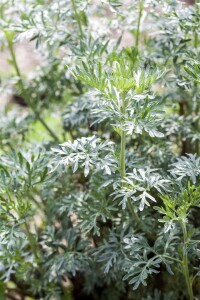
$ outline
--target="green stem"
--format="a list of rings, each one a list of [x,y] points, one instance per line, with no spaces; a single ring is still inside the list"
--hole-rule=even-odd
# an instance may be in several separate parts
[[[135,45],[138,51],[140,36],[140,32],[141,20],[143,9],[143,1],[141,0],[139,2],[139,12],[137,25],[136,36],[136,40]]]
[[[37,119],[49,133],[54,140],[59,143],[60,142],[59,139],[48,125],[35,110],[34,112]]]
[[[123,129],[122,131],[121,136],[121,143],[120,160],[120,169],[121,179],[123,180],[125,178],[126,174],[126,165],[125,161],[126,153],[126,133]],[[129,198],[127,202],[129,210],[133,218],[138,222],[140,222],[140,220],[137,214],[134,209],[130,199]],[[126,97],[123,97],[122,102],[122,113],[125,114],[126,110],[125,100],[124,98]]]
[[[197,140],[195,144],[195,151],[197,154],[198,156],[200,153],[199,144],[199,140]],[[199,120],[197,120],[196,123],[195,127],[196,127],[197,132],[199,132],[200,131],[200,127]],[[199,113],[199,104],[197,103],[196,107],[196,111],[195,112],[198,117]]]
[[[183,253],[182,268],[183,274],[185,278],[186,286],[187,284],[188,295],[190,300],[194,300],[193,290],[192,287],[192,282],[189,274],[188,261],[187,247],[188,237],[186,225],[184,222],[181,222],[181,225],[183,233]]]
[[[80,37],[83,38],[83,31],[80,17],[77,11],[75,0],[71,0],[72,5],[74,12],[75,19],[77,22],[79,29]]]
[[[197,49],[198,47],[198,34],[196,30],[195,29],[194,36],[194,48]],[[197,154],[199,155],[200,154],[199,147],[200,149],[199,145],[199,141],[197,140],[195,144],[196,144],[196,149],[195,149]],[[199,120],[197,120],[196,125],[196,129],[198,133],[200,131],[200,127]],[[199,105],[197,102],[196,110],[196,114],[198,117],[199,111]],[[198,2],[199,4],[199,0],[196,0],[195,3],[196,9],[197,7]],[[196,83],[195,86],[195,91],[197,87],[196,88]]]
[[[126,151],[126,132],[123,130],[122,129],[121,136],[121,143],[120,160],[120,169],[121,179],[123,180],[126,175],[126,165],[125,161]],[[121,111],[123,115],[126,113],[126,108],[125,95],[126,94],[122,95],[122,100]]]
[[[0,282],[0,299],[2,300],[6,300],[5,293],[5,289],[4,284],[1,280]]]
[[[18,66],[14,49],[13,44],[13,36],[6,32],[5,31],[5,35],[8,43],[8,47],[11,55],[13,66],[17,75],[19,78],[19,86],[23,96],[26,103],[33,112],[34,113],[36,118],[43,126],[49,133],[53,139],[57,142],[59,142],[59,138],[56,135],[42,118],[31,102],[28,96],[27,95],[26,91],[20,70]]]
[[[126,151],[125,153],[126,149],[125,151],[126,143],[126,135],[125,131],[122,131],[121,136],[121,145],[120,160],[120,169],[121,177],[123,180],[126,175],[125,164],[125,159]]]
[[[197,48],[198,46],[198,35],[196,31],[195,30],[194,39],[194,48]]]

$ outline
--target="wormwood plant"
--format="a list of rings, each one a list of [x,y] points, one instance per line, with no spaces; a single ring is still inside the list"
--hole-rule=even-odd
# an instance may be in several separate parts
[[[200,299],[199,258],[200,161],[199,152],[199,106],[200,60],[199,50],[200,6],[197,0],[192,7],[177,1],[141,0],[123,1],[93,1],[0,0],[0,44],[3,54],[9,56],[10,70],[1,70],[0,93],[9,93],[20,99],[23,107],[11,102],[1,111],[0,142],[0,299],[119,300]],[[18,47],[25,40],[40,57],[40,63],[31,77],[25,76],[19,62]],[[128,36],[129,46],[125,43]]]

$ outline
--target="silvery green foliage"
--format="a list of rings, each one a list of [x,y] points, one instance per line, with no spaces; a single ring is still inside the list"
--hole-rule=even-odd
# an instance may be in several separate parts
[[[90,42],[95,47],[104,44],[98,40],[93,44],[89,32],[86,36],[82,29],[81,33],[78,19],[79,17],[82,26],[86,31],[89,20],[86,11],[89,15],[93,13],[93,6],[88,0],[80,1],[75,0],[74,3],[71,1],[65,1],[61,0],[57,1],[51,1],[51,3],[44,1],[44,5],[41,5],[40,1],[31,1],[29,2],[20,1],[20,6],[18,1],[14,1],[14,8],[13,10],[15,14],[8,21],[10,30],[17,32],[16,41],[18,42],[27,39],[36,40],[37,47],[45,48],[43,52],[48,51],[47,47],[54,48],[61,43],[64,53],[68,47],[68,51],[66,54],[70,55],[73,53],[77,54],[77,47],[81,53],[84,47],[87,52],[90,56],[92,51],[87,51],[86,49],[92,50],[89,46]],[[119,2],[115,1],[108,1],[107,4],[116,9],[119,5]],[[99,29],[98,27],[91,24],[93,27],[91,32],[95,41],[95,36]],[[79,34],[81,34],[82,40],[78,39]],[[16,18],[18,22],[13,22],[13,18]],[[63,43],[64,39],[66,43]]]
[[[5,190],[9,189],[13,190],[18,193],[25,191],[27,189],[32,188],[37,185],[38,185],[46,179],[47,179],[48,165],[47,157],[40,151],[34,152],[23,153],[19,152],[17,153],[13,151],[11,156],[0,156],[0,165],[1,169],[2,179],[1,183],[4,184]]]
[[[99,247],[97,251],[93,251],[93,257],[94,255],[96,261],[101,264],[102,271],[106,274],[110,274],[111,278],[115,278],[117,275],[117,273],[123,275],[122,266],[123,268],[124,260],[124,256],[121,250],[124,234],[124,230],[122,229],[121,233],[117,233],[113,231],[110,231],[109,234],[108,239],[104,241],[102,245]]]
[[[2,76],[0,92],[14,92],[21,97],[27,107],[16,110],[15,104],[6,107],[1,116],[0,135],[0,298],[2,285],[10,293],[8,281],[14,281],[19,298],[56,299],[83,299],[113,300],[132,299],[136,300],[189,299],[189,293],[185,287],[192,286],[196,298],[199,297],[199,204],[199,92],[199,6],[184,6],[178,1],[145,0],[119,1],[94,1],[0,0],[0,47],[11,46],[10,51],[13,76]],[[17,71],[12,53],[15,44],[25,40],[32,42],[41,58],[41,63],[29,79],[25,77],[19,66]],[[121,141],[124,137],[125,146],[124,157]]]
[[[120,204],[124,210],[127,204],[128,199],[131,199],[132,203],[139,202],[139,210],[142,211],[146,205],[150,206],[149,200],[150,201],[156,202],[156,198],[151,195],[150,191],[154,189],[161,193],[162,195],[163,191],[167,191],[167,185],[170,181],[166,179],[163,179],[161,175],[156,170],[137,168],[139,169],[133,169],[133,173],[128,173],[124,179],[123,184],[124,182],[123,188],[115,191],[114,194],[116,195],[114,199],[122,198]]]
[[[31,236],[32,242],[36,241],[30,232],[29,238],[27,232],[25,233],[23,229],[26,223],[35,214],[31,210],[31,204],[27,200],[27,194],[43,182],[47,176],[47,157],[43,156],[41,150],[37,153],[30,152],[26,153],[21,152],[17,153],[13,151],[11,156],[1,155],[0,162],[0,189],[1,193],[0,202],[0,210],[1,220],[0,225],[1,247],[0,252],[2,267],[4,271],[1,275],[1,280],[10,280],[11,276],[17,273],[19,269],[23,267],[29,270],[29,266],[34,265],[34,253],[30,253],[27,249],[28,242],[27,241]],[[23,257],[23,264],[21,260]]]
[[[156,129],[160,120],[159,115],[163,112],[159,108],[159,102],[150,93],[151,86],[160,78],[161,74],[160,72],[154,72],[150,70],[135,70],[130,67],[132,66],[126,66],[123,60],[121,60],[113,65],[111,71],[108,66],[104,66],[100,63],[96,64],[91,63],[87,64],[83,61],[82,68],[78,67],[72,73],[80,80],[98,90],[102,96],[102,102],[95,111],[97,113],[101,112],[105,113],[104,120],[107,116],[113,123],[112,125],[121,130],[125,131],[129,134],[135,133],[140,134],[145,130],[151,137],[163,137],[163,134]],[[122,101],[125,101],[125,111],[122,110]]]
[[[168,251],[173,250],[173,239],[169,238],[168,241],[168,245],[162,254],[160,247],[161,244],[159,238],[158,239],[153,246],[150,246],[145,238],[141,236],[132,236],[124,239],[125,246],[124,247],[124,251],[129,253],[130,256],[125,261],[124,267],[124,271],[127,273],[124,277],[124,279],[128,279],[130,284],[133,285],[133,289],[137,289],[140,284],[147,285],[146,279],[152,274],[158,274],[159,272],[160,265],[163,264],[166,266],[167,270],[170,274],[174,274],[171,269],[172,261],[167,257]],[[148,255],[152,255],[152,258],[148,259]],[[172,246],[171,244],[172,241]]]
[[[17,144],[20,135],[23,139],[23,137],[28,130],[28,126],[32,120],[31,116],[25,115],[21,115],[19,111],[15,109],[15,111],[8,112],[7,114],[1,113],[1,118],[0,131],[1,141],[3,141],[3,143],[2,147],[4,147],[7,143],[9,144],[10,139],[15,140]]]
[[[17,6],[17,2],[14,1],[15,8],[18,13],[18,23],[10,22],[9,26],[14,30],[19,33],[16,39],[19,41],[25,38],[28,39],[32,39],[36,38],[39,46],[40,41],[45,38],[45,42],[51,45],[56,42],[60,41],[69,34],[69,30],[67,33],[64,29],[65,25],[69,24],[69,21],[72,20],[71,16],[70,5],[70,1],[65,2],[61,0],[58,2],[54,1],[49,5],[42,5],[38,2],[29,4],[21,2],[21,6]],[[20,16],[23,12],[23,18],[20,19]]]
[[[200,174],[200,158],[195,154],[188,154],[186,158],[186,156],[181,157],[176,159],[176,163],[175,161],[172,165],[171,171],[170,169],[171,174],[177,178],[177,180],[181,180],[186,177],[187,179],[192,181],[193,184],[196,184]]]
[[[193,142],[196,141],[194,140],[199,138],[199,134],[197,130],[194,125],[194,122],[198,121],[199,117],[200,116],[195,116],[195,117],[190,115],[186,116],[182,115],[174,114],[171,116],[166,116],[165,120],[163,121],[162,125],[161,125],[167,136],[174,136],[178,134],[182,134],[183,139],[187,140],[189,137]]]
[[[96,124],[98,119],[101,118],[101,123],[107,117],[107,113],[95,114],[95,110],[98,106],[99,101],[101,101],[101,97],[100,99],[94,92],[90,91],[89,92],[75,99],[70,106],[67,106],[63,114],[63,124],[66,129],[72,132],[73,130],[77,130],[77,127],[80,134],[88,133],[87,132],[89,127],[92,131],[92,128],[96,128]]]
[[[60,165],[66,166],[71,165],[73,172],[76,172],[80,165],[84,170],[85,178],[89,173],[92,168],[96,171],[102,170],[106,174],[110,175],[116,168],[117,166],[116,162],[114,158],[113,143],[107,141],[102,143],[100,139],[95,136],[91,136],[93,137],[83,138],[76,140],[72,143],[71,141],[66,142],[60,145],[60,149],[52,149],[56,155],[55,159],[59,161],[56,165],[56,169]]]

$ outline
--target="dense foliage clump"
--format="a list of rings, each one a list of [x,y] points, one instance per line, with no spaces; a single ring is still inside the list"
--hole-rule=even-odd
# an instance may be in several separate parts
[[[200,249],[199,211],[200,207],[200,46],[199,38],[200,28],[200,3],[189,6],[176,0],[89,1],[85,0],[0,0],[0,46],[3,53],[9,56],[10,70],[2,70],[0,81],[0,102],[4,93],[10,93],[18,103],[9,103],[1,110],[0,139],[0,299],[50,299],[135,300],[200,299]],[[22,72],[16,46],[25,42],[40,56],[40,64],[29,78]]]

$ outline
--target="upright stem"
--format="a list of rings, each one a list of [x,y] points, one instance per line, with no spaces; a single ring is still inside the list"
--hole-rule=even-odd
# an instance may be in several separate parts
[[[197,154],[198,156],[200,153],[199,144],[199,140],[196,140],[195,147],[195,151]],[[198,133],[199,133],[200,129],[199,119],[198,121],[197,119],[195,126]],[[196,107],[196,111],[195,112],[198,117],[199,113],[199,105],[197,102]]]
[[[181,227],[182,227],[184,243],[183,248],[183,253],[182,268],[186,283],[188,292],[188,295],[190,300],[194,300],[194,298],[192,286],[192,282],[190,278],[188,264],[187,244],[188,240],[187,241],[188,237],[187,230],[186,226],[184,222],[181,222]]]
[[[74,12],[75,19],[77,22],[79,29],[80,37],[83,38],[83,31],[80,17],[77,11],[77,9],[76,5],[75,0],[71,0],[72,5]]]
[[[125,178],[126,174],[126,165],[125,161],[126,151],[126,133],[123,129],[122,131],[121,136],[121,144],[120,161],[120,169],[121,179],[123,180]],[[140,220],[137,214],[134,209],[130,199],[129,198],[127,202],[129,210],[134,219],[138,222],[140,222]],[[122,102],[122,112],[124,115],[126,111],[125,98],[125,97],[123,97]]]
[[[194,48],[197,48],[198,46],[198,34],[196,30],[195,29],[194,36]],[[195,0],[195,8],[198,9],[197,3],[198,5],[199,1],[199,0]]]
[[[139,44],[140,34],[140,30],[141,20],[143,9],[143,1],[141,0],[139,2],[139,12],[137,24],[136,36],[136,40],[135,45],[138,51]]]
[[[126,165],[125,161],[126,151],[126,132],[123,130],[122,129],[121,136],[121,144],[120,161],[120,167],[121,179],[123,180],[126,175]],[[122,114],[124,114],[126,113],[126,109],[125,94],[122,94],[122,101],[121,110]]]
[[[120,167],[121,177],[123,180],[126,175],[125,166],[125,158],[126,152],[125,154],[126,140],[126,135],[125,131],[122,131],[121,136],[121,146],[120,161]]]
[[[194,39],[194,48],[197,48],[198,46],[198,35],[196,31],[195,30]]]
[[[195,29],[194,36],[194,48],[197,49],[198,47],[198,34],[196,30]],[[200,153],[199,154],[200,150],[199,147],[199,142],[197,139],[196,144],[196,149],[195,149],[197,154],[199,155]],[[199,120],[197,120],[196,123],[196,129],[199,133],[200,130],[200,127]],[[196,115],[200,114],[199,113],[199,103],[197,103],[196,110]],[[199,4],[199,0],[196,0],[195,3],[196,9],[197,7],[198,2]],[[195,85],[195,91],[196,89],[196,83]]]
[[[17,62],[15,53],[13,45],[13,37],[7,33],[5,33],[6,38],[8,43],[8,47],[12,58],[13,66],[17,75],[19,78],[19,86],[21,90],[23,96],[26,103],[31,109],[34,113],[36,118],[45,128],[56,142],[59,142],[59,138],[56,135],[42,118],[31,102],[28,96],[27,95],[23,80],[22,81],[22,76],[18,65]]]

